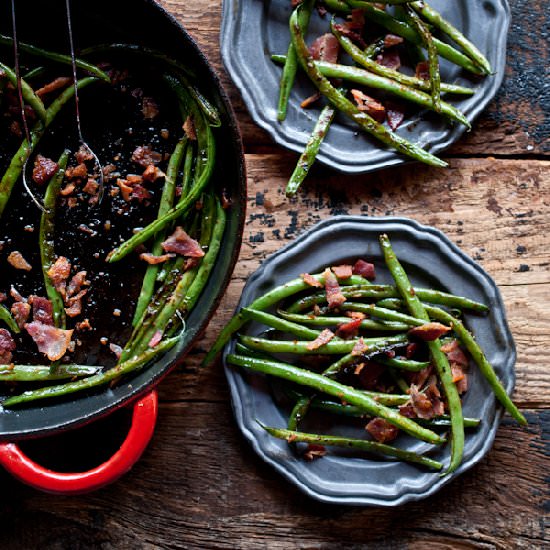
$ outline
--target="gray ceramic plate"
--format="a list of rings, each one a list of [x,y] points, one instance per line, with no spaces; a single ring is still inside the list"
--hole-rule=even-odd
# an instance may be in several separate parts
[[[224,64],[239,90],[254,121],[269,133],[277,143],[297,152],[302,151],[318,115],[318,109],[305,110],[300,107],[300,102],[313,93],[313,86],[301,73],[291,96],[287,119],[282,124],[275,120],[281,69],[270,60],[271,54],[286,53],[289,41],[288,21],[291,10],[291,0],[224,0],[221,34],[221,51]],[[470,123],[477,117],[496,93],[504,76],[506,53],[506,39],[510,16],[507,0],[433,0],[431,4],[477,45],[490,61],[495,74],[478,81],[469,80],[465,72],[444,60],[441,64],[442,79],[447,82],[475,86],[476,94],[460,101],[456,95],[451,102],[464,112]],[[392,151],[384,149],[341,116],[333,125],[318,155],[320,161],[340,171],[348,173],[361,173],[403,163],[406,158]],[[436,154],[458,140],[465,130],[463,125],[450,125],[437,115],[424,113],[421,120],[414,114],[398,129],[399,134],[427,148],[432,153]],[[328,31],[328,15],[324,20],[315,14],[310,25],[310,39]]]
[[[320,223],[266,260],[248,281],[243,291],[239,307],[245,306],[272,288],[305,272],[314,273],[326,266],[359,258],[369,258],[377,266],[377,282],[390,282],[391,278],[385,267],[378,245],[378,235],[385,232],[389,235],[395,250],[415,285],[435,287],[489,304],[491,309],[489,316],[467,315],[465,321],[476,337],[509,393],[513,391],[514,381],[515,345],[506,321],[504,306],[497,285],[483,269],[461,251],[440,231],[403,218],[372,218],[339,216]],[[322,459],[309,463],[296,456],[285,442],[269,436],[257,423],[278,427],[285,427],[289,411],[280,400],[273,399],[276,388],[264,377],[250,374],[226,365],[226,373],[230,387],[234,412],[238,425],[259,456],[307,494],[323,502],[353,505],[393,506],[427,497],[481,460],[491,447],[502,413],[488,385],[474,366],[470,369],[469,388],[463,400],[464,416],[483,418],[479,429],[467,431],[463,463],[455,473],[443,477],[410,464],[342,454],[333,449]],[[323,431],[364,437],[364,428],[335,424],[311,427]],[[400,435],[396,443],[412,450],[425,451],[430,447]],[[449,446],[432,455],[447,464],[449,457]],[[258,334],[262,327],[251,325],[246,328],[247,334]],[[231,344],[226,347],[225,354],[231,350]]]

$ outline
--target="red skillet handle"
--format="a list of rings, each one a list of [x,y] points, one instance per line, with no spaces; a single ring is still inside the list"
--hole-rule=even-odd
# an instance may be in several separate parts
[[[76,473],[58,473],[40,466],[25,455],[15,443],[6,443],[0,444],[0,464],[17,479],[35,488],[46,492],[60,494],[79,494],[94,491],[115,481],[129,470],[138,460],[147,446],[153,434],[157,416],[157,394],[154,390],[143,398],[134,404],[131,427],[125,440],[118,451],[107,461],[95,468],[86,472]]]

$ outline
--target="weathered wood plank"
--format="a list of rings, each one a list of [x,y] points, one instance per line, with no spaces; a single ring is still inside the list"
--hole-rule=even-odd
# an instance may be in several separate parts
[[[88,496],[67,498],[39,494],[0,474],[4,497],[0,504],[0,522],[3,546],[7,550],[32,547],[49,548],[153,548],[378,548],[405,549],[417,544],[431,548],[484,548],[488,549],[541,548],[549,541],[543,521],[547,471],[550,465],[548,443],[549,411],[527,411],[531,425],[526,431],[506,422],[499,430],[494,447],[482,462],[425,502],[413,503],[394,510],[343,507],[323,505],[310,500],[276,474],[257,457],[241,437],[234,424],[228,402],[219,403],[183,403],[162,405],[157,432],[151,446],[132,472],[115,485]]]
[[[512,25],[509,35],[509,43],[505,81],[496,98],[474,126],[474,130],[446,152],[452,155],[538,155],[550,153],[550,115],[548,110],[550,91],[544,84],[548,76],[548,63],[547,30],[550,16],[542,3],[535,5],[527,0],[512,0]],[[259,147],[273,144],[268,134],[255,126],[247,112],[239,93],[222,67],[218,41],[221,12],[221,2],[217,0],[186,0],[161,0],[162,4],[175,14],[197,40],[219,72],[237,113],[247,149],[253,152]]]

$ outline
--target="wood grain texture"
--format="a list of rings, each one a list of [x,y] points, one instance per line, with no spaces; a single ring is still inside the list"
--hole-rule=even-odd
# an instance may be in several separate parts
[[[297,199],[285,200],[283,188],[298,156],[274,146],[267,135],[253,125],[236,90],[222,69],[218,49],[221,0],[166,0],[161,2],[184,23],[216,66],[236,108],[244,137],[249,180],[248,211],[241,253],[230,287],[205,335],[189,355],[184,365],[165,380],[159,389],[160,411],[157,433],[140,462],[118,483],[90,495],[69,498],[45,495],[23,486],[0,470],[0,525],[3,548],[102,549],[136,548],[403,549],[423,547],[438,550],[465,549],[540,549],[550,547],[549,523],[550,419],[550,373],[547,360],[550,335],[550,227],[549,88],[544,86],[548,64],[548,12],[544,1],[511,0],[514,21],[510,36],[509,62],[504,87],[472,131],[449,151],[450,168],[442,171],[413,164],[359,177],[345,177],[318,165]],[[493,449],[483,461],[429,499],[392,510],[338,507],[319,504],[303,495],[257,457],[234,425],[224,374],[219,362],[205,369],[199,368],[200,360],[234,310],[246,280],[262,260],[321,219],[344,213],[369,216],[404,215],[438,228],[486,269],[501,288],[518,351],[515,398],[529,418],[528,429],[520,429],[507,417],[499,429]],[[82,453],[75,454],[72,436],[40,443],[39,459],[67,464],[95,464],[106,447],[117,445],[116,436],[101,435],[124,425],[124,413],[116,413],[96,429],[81,433]]]

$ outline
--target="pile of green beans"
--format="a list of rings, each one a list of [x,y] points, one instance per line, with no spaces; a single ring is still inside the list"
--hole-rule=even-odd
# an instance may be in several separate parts
[[[180,63],[157,51],[128,44],[99,45],[84,51],[75,64],[83,76],[76,82],[79,88],[98,83],[110,84],[110,76],[88,60],[90,56],[128,55],[154,63],[161,71],[165,87],[171,92],[179,107],[180,127],[190,118],[194,131],[190,136],[183,129],[169,160],[156,219],[141,231],[112,251],[106,261],[115,262],[134,252],[139,245],[146,245],[155,257],[163,254],[162,244],[177,226],[182,226],[189,235],[199,242],[205,254],[186,268],[185,257],[177,256],[160,265],[148,265],[145,271],[141,291],[137,300],[132,333],[125,345],[115,367],[108,369],[98,366],[76,365],[57,361],[49,365],[0,365],[0,382],[49,383],[43,387],[33,387],[3,400],[1,406],[8,408],[88,390],[117,381],[123,376],[141,369],[180,342],[185,329],[185,320],[204,290],[217,259],[226,227],[226,211],[212,176],[216,163],[216,144],[215,129],[221,126],[221,115],[195,83],[193,73]],[[37,120],[30,133],[31,143],[24,140],[0,180],[0,218],[19,182],[24,165],[60,111],[74,97],[74,88],[70,85],[46,107],[28,82],[48,74],[52,64],[71,65],[70,57],[21,42],[19,49],[31,59],[36,57],[42,64],[28,71],[22,84],[23,102],[34,110]],[[71,150],[65,150],[57,161],[58,169],[45,189],[38,241],[45,293],[51,303],[55,328],[63,330],[70,328],[63,297],[47,273],[58,258],[56,250],[56,219],[59,214],[62,187]],[[0,321],[13,335],[22,332],[9,310],[0,303]],[[15,71],[0,62],[0,83],[18,86]],[[12,46],[12,38],[0,34],[0,46]],[[176,192],[177,187],[182,190],[178,197]],[[14,385],[14,393],[21,386]]]
[[[327,293],[307,283],[312,276],[320,285],[325,284],[326,273],[300,277],[270,291],[239,311],[222,332],[204,362],[210,362],[221,348],[235,338],[225,359],[228,364],[277,379],[286,400],[293,404],[286,428],[263,426],[272,436],[287,440],[295,450],[298,443],[348,448],[414,463],[435,470],[443,470],[444,465],[430,457],[374,441],[303,431],[300,427],[312,410],[320,410],[335,416],[359,419],[380,418],[413,437],[438,446],[451,442],[450,460],[444,470],[447,475],[456,470],[462,462],[466,428],[476,428],[484,420],[463,417],[461,401],[447,356],[441,349],[443,342],[438,339],[419,340],[410,334],[410,330],[436,322],[438,331],[447,332],[444,344],[455,339],[487,381],[502,405],[523,426],[527,422],[508,395],[475,339],[458,317],[466,310],[482,315],[488,311],[487,306],[468,298],[412,286],[386,235],[381,235],[379,241],[386,266],[396,285],[375,285],[356,275],[338,280],[345,301],[337,306],[327,306]],[[429,368],[435,373],[418,390],[425,393],[434,382],[441,393],[447,413],[427,419],[405,417],[398,407],[411,403],[410,386],[416,374]],[[358,388],[356,375],[370,361],[383,368],[384,392]],[[338,333],[338,328],[352,321],[354,317],[361,319],[354,324],[355,334]],[[255,331],[265,327],[260,335],[250,335],[240,331],[250,320],[255,323]],[[413,341],[417,348],[412,358],[408,353]],[[442,428],[451,432],[448,437],[436,432]],[[325,340],[327,328],[332,329]],[[307,360],[313,354],[315,361]]]
[[[316,88],[327,99],[327,104],[322,110],[304,150],[287,184],[286,193],[288,197],[294,197],[310,170],[338,110],[353,120],[366,132],[383,144],[410,158],[438,167],[445,167],[446,163],[408,140],[397,135],[363,111],[347,98],[347,88],[337,89],[329,79],[340,79],[358,84],[365,88],[379,90],[416,104],[470,128],[470,124],[462,112],[441,98],[441,94],[473,95],[473,89],[441,81],[439,57],[444,58],[474,75],[490,75],[491,66],[480,50],[425,1],[403,0],[388,0],[389,8],[381,8],[370,0],[323,0],[322,4],[333,16],[329,29],[356,65],[345,65],[314,60],[304,41],[316,0],[305,0],[296,7],[290,18],[290,42],[286,56],[276,52],[272,57],[273,61],[283,64],[276,117],[280,123],[286,119],[289,100],[298,68],[302,68]],[[384,66],[372,58],[384,50],[384,41],[378,38],[363,50],[341,31],[335,23],[335,16],[349,16],[353,10],[361,12],[369,21],[404,40],[404,46],[416,58],[424,59],[423,49],[427,52],[429,78],[425,80]],[[433,34],[439,34],[452,40],[458,48],[439,39]]]

